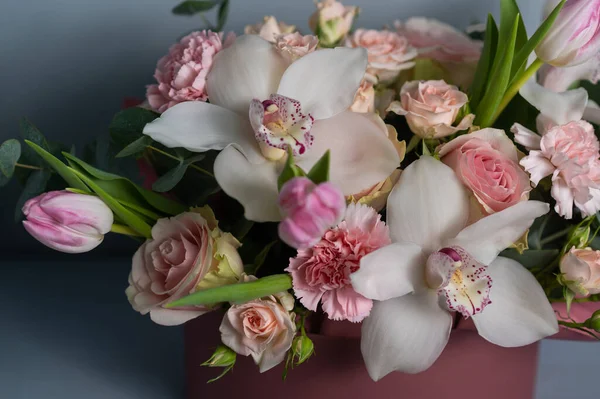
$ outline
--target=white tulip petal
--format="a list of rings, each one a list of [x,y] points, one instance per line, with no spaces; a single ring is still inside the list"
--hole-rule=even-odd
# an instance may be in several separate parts
[[[388,198],[387,207],[387,221],[390,231],[392,241],[397,242],[403,241],[412,242],[430,252],[440,249],[442,242],[457,235],[466,224],[469,216],[469,200],[466,190],[452,169],[441,162],[429,156],[423,156],[404,170]]]
[[[237,38],[233,44],[220,52],[216,55],[210,71],[207,76],[207,91],[210,102],[234,111],[245,117],[248,115],[250,101],[255,98],[262,100],[268,99],[269,95],[275,93],[288,63],[276,50],[273,45],[257,35],[246,35]]]
[[[278,206],[278,193],[277,180],[282,166],[275,162],[267,161],[263,159],[262,163],[256,164],[251,162],[234,146],[228,146],[217,157],[214,164],[214,174],[219,185],[227,195],[239,201],[245,209],[245,218],[256,222],[279,221],[281,217]]]
[[[560,93],[556,93],[543,87],[531,79],[519,91],[520,95],[544,115],[552,119],[558,125],[562,125],[572,121],[579,121],[582,117],[588,100],[588,96],[587,92],[584,88],[580,88]]]
[[[507,258],[499,257],[487,268],[493,282],[490,294],[491,302],[482,313],[474,315],[473,319],[480,335],[490,342],[503,347],[516,347],[530,344],[558,332],[557,320],[553,310],[542,288],[532,274],[516,261]]]
[[[451,314],[439,307],[436,292],[430,291],[423,295],[412,294],[380,302],[375,302],[370,315],[363,323],[362,330],[361,349],[368,372],[371,378],[376,381],[393,371],[399,371],[412,374],[421,372],[429,368],[437,359],[447,344],[452,324]]]
[[[244,118],[229,110],[209,103],[195,101],[180,103],[170,108],[162,114],[160,118],[156,119],[144,127],[143,133],[149,136],[154,140],[170,148],[182,147],[194,152],[203,152],[209,150],[220,150],[233,143],[237,144],[246,151],[249,147],[256,147],[256,142],[252,128],[247,117]],[[252,150],[247,153],[252,154]],[[254,160],[258,162],[260,158]]]
[[[478,261],[485,265],[489,265],[497,256],[500,252],[508,247],[520,238],[532,224],[536,218],[549,212],[549,204],[538,201],[523,201],[500,212],[485,217],[461,231],[456,237],[443,244],[445,247],[460,246]]]
[[[298,156],[296,160],[297,165],[307,171],[319,160],[326,151],[330,149],[330,180],[341,189],[344,195],[352,195],[369,188],[386,179],[400,164],[398,153],[388,135],[386,127],[376,115],[346,111],[332,118],[316,121],[311,131],[314,141],[306,155]]]
[[[424,286],[424,268],[425,260],[421,248],[413,243],[394,243],[377,250],[363,257],[360,262],[360,268],[350,276],[354,290],[369,299],[383,301],[408,294]]]
[[[311,114],[316,120],[329,118],[347,109],[352,105],[356,93],[365,74],[367,63],[367,51],[362,48],[349,48],[340,47],[333,49],[324,49],[310,53],[291,64],[281,79],[277,93],[298,100],[302,105],[303,112]]]

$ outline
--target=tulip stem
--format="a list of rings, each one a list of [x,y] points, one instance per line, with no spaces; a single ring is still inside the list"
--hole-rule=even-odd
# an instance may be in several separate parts
[[[18,167],[27,169],[38,170],[43,170],[43,168],[35,166],[24,164],[19,163],[15,163],[15,166]]]
[[[181,159],[167,152],[152,146],[147,146],[147,148],[151,150],[161,154],[165,156],[178,161],[179,162],[181,162]],[[188,166],[202,173],[214,178],[214,174],[192,163]]]
[[[113,224],[111,228],[111,232],[119,234],[138,237],[142,237],[144,236],[140,234],[134,230],[129,227],[124,225],[114,224]]]
[[[538,58],[537,57],[533,63],[530,66],[526,68],[520,76],[516,75],[506,92],[502,100],[493,117],[491,125],[494,123],[510,102],[515,96],[519,91],[522,86],[534,75],[544,63],[543,61]]]

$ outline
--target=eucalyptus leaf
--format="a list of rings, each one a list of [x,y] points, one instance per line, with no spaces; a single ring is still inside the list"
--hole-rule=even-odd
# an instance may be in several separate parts
[[[18,223],[23,217],[22,208],[26,201],[39,195],[45,191],[47,183],[50,177],[50,170],[36,170],[30,174],[25,184],[17,201],[15,212],[15,219]]]
[[[323,156],[318,160],[307,174],[308,178],[316,184],[320,184],[329,180],[330,156],[330,152],[328,149]]]
[[[15,139],[9,139],[0,145],[0,173],[5,177],[9,179],[13,176],[16,164],[21,156],[21,145],[19,141]]]
[[[158,113],[141,107],[132,107],[118,112],[113,118],[109,126],[110,136],[118,146],[123,148],[134,141],[141,137],[144,128],[146,124],[151,122],[160,116]]]
[[[495,20],[490,13],[488,16],[483,49],[479,60],[473,82],[471,88],[469,103],[472,108],[476,109],[483,95],[494,60],[498,39],[498,29]]]
[[[206,0],[202,1],[186,0],[176,6],[172,9],[172,13],[176,15],[186,15],[190,16],[199,13],[211,10],[213,8],[220,2],[216,1]]]
[[[217,25],[216,30],[218,31],[222,31],[225,24],[227,20],[229,9],[229,0],[222,0],[222,1],[219,7],[217,15]]]
[[[172,169],[170,170],[155,181],[152,187],[154,191],[161,192],[166,192],[171,190],[181,181],[190,165],[203,159],[204,159],[204,155],[202,153],[191,158],[182,161]]]
[[[19,122],[19,127],[21,136],[24,140],[28,140],[34,143],[46,151],[51,151],[47,140],[36,126],[32,122],[25,118],[21,118]],[[38,166],[42,166],[43,162],[33,149],[28,147],[23,147],[22,150],[24,161],[31,165]]]
[[[521,254],[515,249],[508,249],[503,251],[500,255],[514,260],[520,263],[528,269],[542,268],[548,265],[558,257],[559,253],[558,249],[536,250],[530,249]]]
[[[246,273],[250,275],[255,275],[262,265],[263,265],[273,246],[280,242],[278,240],[274,240],[265,246],[257,255],[254,260],[253,264],[247,269]]]
[[[153,141],[152,138],[146,135],[142,135],[142,136],[125,147],[120,152],[116,154],[116,158],[120,158],[129,156],[133,155],[137,155],[143,152],[147,146],[152,145]]]

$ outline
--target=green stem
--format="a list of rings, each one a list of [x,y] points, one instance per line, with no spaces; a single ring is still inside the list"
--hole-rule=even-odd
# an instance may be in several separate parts
[[[181,159],[167,152],[152,146],[147,146],[147,148],[179,162],[181,162]],[[214,178],[214,175],[210,172],[194,164],[190,164],[189,166],[194,169],[209,176]]]
[[[34,166],[25,164],[15,163],[15,166],[18,167],[27,169],[38,170],[42,170],[44,169],[36,166]]]
[[[571,227],[565,229],[550,235],[546,237],[540,241],[540,245],[543,247],[544,245],[554,241],[555,240],[566,235],[571,231]]]
[[[534,62],[528,67],[523,72],[520,76],[516,76],[507,90],[499,106],[496,111],[492,120],[492,125],[497,119],[506,107],[519,91],[522,86],[533,76],[544,63],[537,57]]]
[[[111,232],[119,234],[138,237],[142,237],[144,236],[140,234],[134,230],[129,227],[124,225],[114,224],[113,224],[111,228]]]

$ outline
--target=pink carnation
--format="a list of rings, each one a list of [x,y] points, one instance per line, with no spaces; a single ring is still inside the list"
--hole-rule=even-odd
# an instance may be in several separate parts
[[[223,33],[217,33],[207,30],[192,33],[182,39],[171,47],[168,54],[159,60],[154,76],[158,83],[147,87],[147,98],[150,105],[153,109],[161,113],[179,103],[187,101],[204,101],[208,99],[206,91],[206,77],[212,65],[215,55],[228,44],[223,42]],[[224,42],[228,42],[234,39],[236,35],[230,34]]]
[[[369,315],[373,304],[372,300],[366,298],[355,292],[351,284],[350,275],[359,269],[361,258],[377,249],[390,244],[389,232],[388,228],[374,209],[362,204],[350,204],[347,208],[344,220],[335,227],[327,231],[319,242],[310,249],[299,250],[296,257],[290,259],[290,266],[285,270],[292,274],[294,292],[302,304],[309,310],[316,311],[318,303],[321,302],[323,309],[332,320],[348,320],[354,322],[359,322]]]

